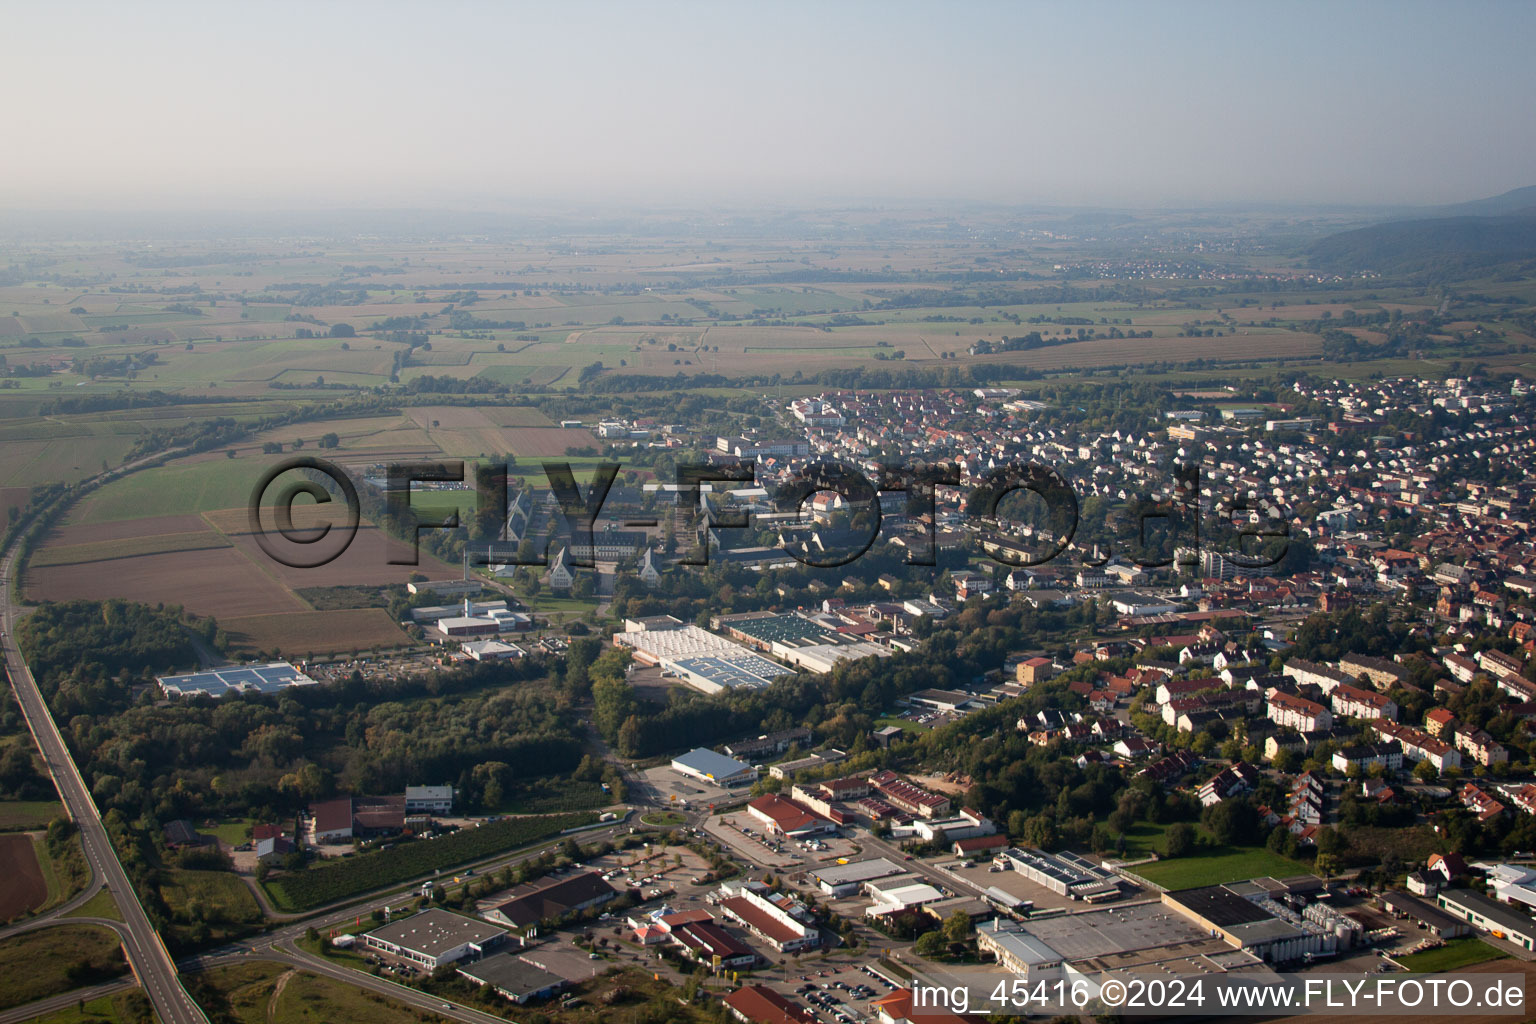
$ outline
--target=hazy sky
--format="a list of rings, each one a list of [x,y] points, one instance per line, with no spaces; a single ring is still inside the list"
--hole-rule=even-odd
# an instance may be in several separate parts
[[[518,205],[556,199],[602,203],[945,199],[1144,205],[1221,200],[1435,203],[1478,197],[1536,182],[1536,66],[1529,49],[1536,32],[1536,3],[1305,3],[1286,0],[1178,4],[626,3],[159,3],[70,4],[33,0],[6,4],[7,50],[0,72],[6,111],[0,166],[0,205]]]

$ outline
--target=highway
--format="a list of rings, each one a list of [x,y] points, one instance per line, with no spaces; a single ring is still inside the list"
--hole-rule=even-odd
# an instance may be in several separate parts
[[[5,633],[0,643],[11,687],[69,816],[78,826],[86,858],[95,879],[100,879],[114,896],[125,920],[118,929],[131,969],[143,987],[163,1024],[207,1024],[207,1018],[182,986],[175,964],[148,918],[113,849],[98,810],[31,673],[15,645],[13,634],[18,612],[11,599],[10,586],[17,554],[13,548],[0,564],[0,619]]]

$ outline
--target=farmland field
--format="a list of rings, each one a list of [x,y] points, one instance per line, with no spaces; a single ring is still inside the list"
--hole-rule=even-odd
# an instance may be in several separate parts
[[[31,839],[27,834],[15,833],[0,836],[0,921],[10,920],[43,905],[48,900],[48,888]]]
[[[431,871],[474,862],[556,834],[564,830],[596,821],[596,814],[580,812],[490,822],[429,841],[421,840],[314,865],[305,870],[278,875],[262,883],[275,905],[286,910],[310,909],[384,886],[405,882]]]
[[[55,818],[63,815],[63,805],[56,801],[0,801],[0,832],[44,828]]]
[[[32,557],[30,564],[35,567],[71,565],[174,552],[190,552],[231,546],[231,542],[221,534],[210,531],[158,534],[122,540],[104,540],[88,543],[68,545],[49,545]]]
[[[218,548],[198,551],[156,554],[117,559],[107,563],[93,563],[35,568],[27,574],[27,595],[34,600],[98,599],[114,596],[147,603],[178,604],[197,614],[221,617],[301,611],[304,605],[276,580],[262,572],[234,548]]]
[[[221,618],[220,622],[227,632],[234,647],[242,651],[279,650],[290,656],[297,657],[309,654],[327,654],[346,651],[400,646],[411,642],[382,608],[327,611],[309,611]]]
[[[0,1010],[17,1006],[85,984],[91,984],[121,975],[127,970],[116,934],[103,927],[92,925],[67,925],[43,929],[0,941],[0,977],[7,980],[0,988]]]

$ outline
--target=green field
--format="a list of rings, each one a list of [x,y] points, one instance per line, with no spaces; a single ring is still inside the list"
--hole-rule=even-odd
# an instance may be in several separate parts
[[[2,801],[0,805],[0,831],[21,831],[45,828],[53,820],[64,815],[64,809],[61,803],[54,801]]]
[[[17,1006],[74,988],[97,983],[125,973],[127,969],[116,934],[104,927],[91,925],[63,925],[43,929],[0,941],[0,975],[5,981],[0,987],[0,1009]]]
[[[1478,939],[1469,937],[1449,940],[1444,946],[1422,952],[1394,958],[1411,971],[1428,973],[1448,971],[1496,959],[1503,959],[1510,955]]]
[[[32,1024],[134,1024],[151,1019],[153,1011],[142,989],[135,988],[130,990],[89,1000],[82,1006],[70,1006],[51,1014],[33,1019]]]
[[[486,823],[431,840],[405,841],[392,847],[314,864],[303,870],[281,874],[265,881],[263,886],[273,904],[284,910],[305,910],[340,901],[380,887],[406,882],[437,870],[451,868],[489,858],[556,835],[569,828],[595,823],[597,816],[589,812],[574,812],[540,817],[509,819]]]
[[[216,968],[184,977],[189,991],[212,1019],[247,1024],[323,1024],[365,1021],[374,1024],[434,1024],[443,1018],[411,1009],[378,995],[347,984],[266,961]]]
[[[223,535],[210,531],[160,534],[117,540],[44,547],[31,557],[29,565],[35,567],[74,565],[147,555],[229,547],[233,544]]]
[[[1219,884],[1265,876],[1284,878],[1310,873],[1312,867],[1304,862],[1294,861],[1273,853],[1265,848],[1243,849],[1197,846],[1189,856],[1141,865],[1131,869],[1149,880],[1170,890],[1175,890]]]
[[[222,458],[187,464],[173,464],[149,468],[104,485],[82,500],[71,517],[71,522],[95,524],[155,516],[246,507],[252,489],[266,469],[280,457],[255,455],[231,460]]]
[[[255,924],[262,919],[262,913],[251,890],[238,876],[229,871],[175,870],[167,873],[160,886],[160,892],[173,916],[180,920],[197,917],[212,924],[237,925]]]
[[[64,916],[68,917],[99,918],[120,921],[124,920],[122,913],[110,891],[102,888],[82,905]]]

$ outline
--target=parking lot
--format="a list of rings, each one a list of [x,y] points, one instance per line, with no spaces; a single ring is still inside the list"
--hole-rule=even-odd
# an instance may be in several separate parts
[[[874,1017],[870,1002],[890,993],[895,987],[876,975],[864,964],[829,962],[807,963],[788,965],[789,979],[786,983],[781,977],[766,983],[792,1001],[805,1007],[820,1021],[830,1024],[848,1024]]]
[[[692,777],[685,777],[668,766],[657,766],[638,773],[653,802],[684,810],[707,810],[710,805],[733,804],[744,802],[750,798],[746,786],[729,789],[713,785]]]

